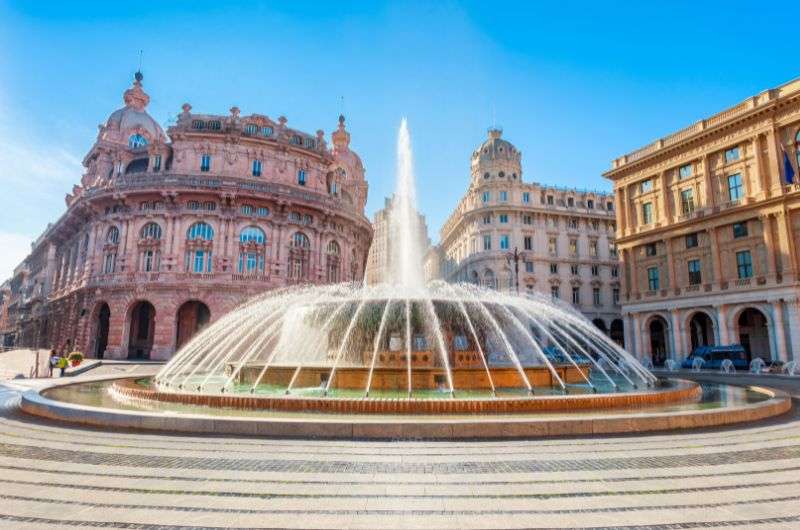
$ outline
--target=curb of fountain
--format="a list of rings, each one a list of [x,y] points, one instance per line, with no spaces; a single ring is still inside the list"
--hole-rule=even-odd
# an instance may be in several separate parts
[[[179,433],[258,436],[282,438],[377,439],[488,439],[537,438],[559,436],[589,436],[600,434],[636,433],[714,427],[756,421],[784,414],[792,409],[791,399],[783,392],[761,387],[748,387],[754,391],[767,394],[769,398],[765,401],[718,409],[666,412],[632,412],[572,417],[568,414],[540,416],[489,416],[477,418],[444,416],[435,418],[353,416],[345,419],[305,414],[289,417],[256,418],[248,417],[224,417],[199,414],[167,413],[110,409],[57,401],[41,395],[44,390],[79,383],[57,381],[42,388],[26,390],[21,394],[20,407],[26,413],[44,418],[88,426]],[[118,377],[95,377],[91,381],[122,379]]]

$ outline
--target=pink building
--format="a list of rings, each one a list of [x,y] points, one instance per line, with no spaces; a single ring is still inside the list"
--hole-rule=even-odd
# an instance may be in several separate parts
[[[259,292],[297,284],[361,281],[373,232],[364,210],[368,189],[361,160],[349,147],[350,136],[341,115],[329,149],[321,129],[313,135],[289,128],[285,116],[275,121],[261,114],[244,115],[234,106],[227,116],[192,113],[191,105],[184,104],[175,124],[165,132],[146,110],[149,98],[142,88],[142,75],[137,72],[133,86],[124,92],[124,107],[113,112],[99,131],[96,141],[84,159],[85,175],[66,197],[67,210],[32,246],[32,251],[4,286],[3,307],[5,344],[83,350],[89,357],[166,359],[199,329]]]

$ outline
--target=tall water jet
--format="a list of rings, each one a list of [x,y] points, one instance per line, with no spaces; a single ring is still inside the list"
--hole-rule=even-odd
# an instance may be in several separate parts
[[[418,213],[416,206],[416,188],[411,141],[407,120],[403,117],[398,131],[397,147],[396,187],[390,214],[390,223],[393,239],[397,244],[391,256],[391,277],[394,284],[410,292],[422,291],[424,287],[422,268],[422,251],[418,236],[420,229]]]

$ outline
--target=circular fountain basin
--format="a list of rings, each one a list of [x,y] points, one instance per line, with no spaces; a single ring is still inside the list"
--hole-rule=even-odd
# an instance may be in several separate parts
[[[22,395],[21,408],[26,412],[47,418],[93,426],[140,429],[155,431],[250,435],[299,438],[380,439],[405,438],[440,439],[523,438],[555,436],[583,436],[595,434],[646,432],[718,426],[760,420],[788,412],[792,408],[791,399],[779,391],[758,387],[741,388],[728,385],[699,385],[687,381],[670,380],[669,387],[677,392],[700,392],[699,399],[624,406],[620,408],[604,408],[605,400],[614,395],[542,396],[520,399],[529,403],[552,403],[575,398],[594,399],[595,409],[581,408],[505,412],[409,413],[364,413],[356,414],[328,409],[324,411],[235,408],[156,400],[141,396],[120,400],[114,388],[133,388],[131,379],[101,377],[74,384],[58,380],[44,389],[27,391]],[[475,402],[469,399],[417,400],[427,402]],[[658,395],[662,390],[657,388],[641,394]],[[326,398],[328,403],[357,400]],[[500,402],[502,397],[477,401]],[[373,401],[414,401],[414,400],[374,400]]]

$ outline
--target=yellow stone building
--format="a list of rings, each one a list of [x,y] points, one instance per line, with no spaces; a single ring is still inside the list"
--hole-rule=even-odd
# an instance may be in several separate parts
[[[668,359],[681,360],[698,345],[742,343],[750,358],[787,361],[800,357],[800,268],[800,175],[800,79],[750,97],[739,104],[614,160],[604,176],[613,181],[617,215],[617,244],[622,265],[622,305],[628,349],[658,366]],[[786,182],[794,172],[794,183]]]

